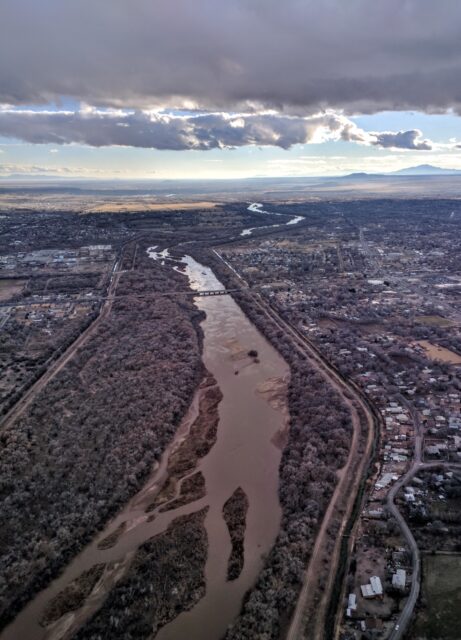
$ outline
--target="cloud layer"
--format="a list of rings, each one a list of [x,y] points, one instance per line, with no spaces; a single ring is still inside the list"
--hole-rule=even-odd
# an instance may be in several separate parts
[[[225,3],[214,0],[45,0],[2,0],[0,26],[0,104],[42,104],[67,96],[95,105],[148,108],[158,105],[171,107],[195,105],[210,110],[248,109],[250,105],[300,114],[311,114],[327,108],[361,113],[384,109],[414,109],[429,111],[461,108],[459,25],[461,21],[461,4],[456,0],[311,0],[234,0]]]
[[[305,117],[280,115],[276,113],[245,114],[208,113],[183,116],[156,112],[87,109],[80,111],[39,111],[8,109],[0,109],[0,135],[36,144],[66,144],[77,143],[97,147],[116,145],[167,150],[204,150],[239,147],[244,145],[275,146],[287,149],[294,145],[337,140],[342,140],[381,147],[420,150],[432,150],[432,142],[422,139],[420,130],[393,132],[365,132],[344,116],[331,112]]]

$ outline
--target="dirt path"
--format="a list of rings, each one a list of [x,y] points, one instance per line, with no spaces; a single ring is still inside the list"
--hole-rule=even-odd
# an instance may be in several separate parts
[[[35,398],[46,386],[66,365],[73,357],[78,349],[83,345],[94,332],[98,326],[110,313],[113,303],[117,286],[121,273],[118,268],[122,260],[117,260],[112,270],[110,283],[108,289],[108,294],[100,310],[99,314],[95,319],[57,359],[52,362],[44,374],[31,386],[27,390],[18,402],[11,408],[0,422],[0,429],[5,429],[9,427],[20,417],[33,401]]]
[[[261,299],[255,296],[255,303],[284,331],[289,333],[293,339],[295,348],[309,357],[311,363],[326,379],[328,383],[340,396],[350,411],[353,433],[348,458],[345,465],[338,473],[339,480],[322,521],[304,578],[303,584],[286,638],[292,640],[302,638],[320,640],[324,637],[325,622],[339,566],[342,537],[352,514],[355,501],[362,479],[367,468],[373,444],[375,431],[375,422],[373,414],[352,385],[347,384],[331,365],[323,359],[314,346]],[[360,417],[358,407],[364,412],[365,420]],[[322,582],[326,583],[324,589],[320,588]],[[364,437],[365,441],[361,447]]]
[[[294,347],[309,358],[310,362],[324,377],[329,385],[338,392],[350,411],[353,433],[348,458],[343,468],[337,473],[338,481],[317,535],[311,557],[305,573],[301,590],[289,628],[286,635],[286,640],[298,640],[302,638],[320,640],[325,637],[325,625],[341,559],[341,549],[344,533],[352,518],[355,501],[370,461],[377,428],[377,419],[358,387],[352,381],[348,381],[327,361],[316,347],[309,340],[287,321],[259,295],[253,292],[253,302],[283,331],[292,337]],[[245,288],[249,290],[247,282],[221,256],[215,249],[214,254],[235,274],[239,277]],[[362,419],[359,413],[359,407],[363,415]],[[356,523],[352,523],[353,532]],[[309,629],[305,628],[309,622]]]

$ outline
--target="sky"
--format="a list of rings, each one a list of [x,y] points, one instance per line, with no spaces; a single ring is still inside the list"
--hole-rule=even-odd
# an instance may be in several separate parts
[[[387,172],[422,163],[461,169],[461,3],[451,0],[193,0],[0,0],[0,177],[39,175],[67,177],[136,179],[221,178],[340,175],[358,171]]]

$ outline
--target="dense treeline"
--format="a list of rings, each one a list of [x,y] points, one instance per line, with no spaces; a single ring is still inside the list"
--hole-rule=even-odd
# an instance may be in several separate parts
[[[228,560],[227,576],[227,580],[236,580],[240,575],[244,565],[245,556],[244,555],[244,546],[246,523],[246,516],[249,506],[249,501],[247,495],[241,487],[238,487],[227,501],[223,504],[223,516],[228,528],[232,546],[231,553]]]
[[[208,507],[200,511],[177,518],[171,523],[166,531],[152,538],[141,545],[127,574],[112,590],[101,608],[74,637],[77,640],[143,640],[153,637],[160,628],[173,619],[182,611],[192,608],[205,595],[205,578],[204,574],[208,543],[204,520]]]
[[[69,363],[41,392],[19,420],[0,436],[0,622],[3,626],[39,588],[43,587],[104,523],[141,485],[153,462],[161,455],[190,403],[193,393],[203,374],[200,357],[201,333],[199,326],[201,316],[190,299],[147,295],[157,291],[187,288],[185,277],[150,260],[145,255],[137,261],[137,269],[121,277],[118,293],[128,294],[115,302],[111,312]],[[146,297],[130,297],[129,293],[145,293]]]
[[[270,640],[279,638],[295,605],[301,585],[302,575],[314,543],[315,536],[336,484],[336,471],[344,465],[348,454],[352,429],[349,412],[338,394],[326,384],[325,380],[292,345],[289,338],[255,306],[250,296],[243,291],[235,296],[238,303],[253,322],[277,349],[290,366],[291,374],[288,396],[290,415],[289,438],[281,459],[279,494],[283,512],[280,532],[254,588],[248,593],[240,615],[226,635],[226,640]],[[197,258],[212,267],[219,279],[229,288],[237,284],[222,263],[206,252],[197,250]]]

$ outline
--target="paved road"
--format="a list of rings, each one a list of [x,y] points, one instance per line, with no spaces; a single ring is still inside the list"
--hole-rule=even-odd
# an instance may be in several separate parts
[[[410,412],[412,417],[415,434],[414,459],[409,471],[397,482],[392,486],[387,496],[387,508],[397,522],[406,541],[411,552],[412,558],[412,578],[410,594],[391,634],[388,640],[400,640],[406,631],[413,615],[414,609],[419,595],[421,578],[421,563],[419,550],[413,535],[401,513],[395,504],[395,499],[398,493],[415,475],[420,469],[422,465],[422,444],[423,436],[418,414],[412,405],[402,396],[399,396],[402,402]]]
[[[397,494],[405,484],[407,484],[419,470],[420,464],[414,463],[409,472],[400,479],[390,490],[387,497],[387,506],[389,511],[396,520],[409,547],[412,555],[412,578],[410,594],[407,600],[394,629],[389,637],[389,640],[400,640],[407,629],[413,614],[420,590],[421,570],[420,554],[415,540],[405,520],[396,506],[394,501]]]
[[[405,398],[401,397],[402,402],[407,406],[411,413],[415,429],[415,439],[414,460],[408,472],[397,482],[393,486],[387,495],[387,508],[396,520],[409,547],[412,555],[412,578],[410,594],[391,634],[388,640],[401,640],[409,626],[420,591],[421,577],[421,560],[419,550],[413,535],[404,518],[395,504],[395,499],[399,491],[419,472],[424,470],[437,469],[441,467],[454,468],[461,468],[460,463],[440,462],[426,463],[422,462],[422,454],[423,434],[418,415],[414,408]]]

